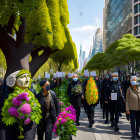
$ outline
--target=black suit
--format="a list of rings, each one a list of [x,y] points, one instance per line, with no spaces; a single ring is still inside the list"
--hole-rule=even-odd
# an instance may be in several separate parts
[[[70,98],[70,101],[72,105],[76,111],[76,123],[79,123],[80,112],[81,102],[81,98],[82,94],[76,95],[72,94],[71,90],[72,90],[73,87],[81,83],[78,81],[77,82],[73,81],[69,84],[68,89],[68,94]]]

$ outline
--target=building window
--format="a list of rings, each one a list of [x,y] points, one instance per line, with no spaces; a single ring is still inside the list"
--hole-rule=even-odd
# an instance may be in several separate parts
[[[138,12],[138,4],[134,6],[134,14],[137,14]]]
[[[138,24],[138,16],[135,16],[134,19],[134,25]]]
[[[140,33],[140,25],[139,27],[139,35]]]
[[[134,3],[138,2],[138,0],[134,0]]]
[[[139,25],[140,23],[140,14],[139,16]]]
[[[139,5],[138,11],[140,14],[140,3]]]
[[[138,27],[135,27],[134,30],[134,35],[138,35]]]

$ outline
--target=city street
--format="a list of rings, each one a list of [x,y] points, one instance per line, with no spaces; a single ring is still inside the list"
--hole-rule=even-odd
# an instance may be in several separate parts
[[[102,110],[100,110],[99,106],[96,107],[95,118],[95,123],[93,127],[94,128],[89,129],[88,126],[88,122],[86,114],[85,114],[83,109],[81,113],[80,122],[81,126],[79,127],[78,128],[77,136],[72,138],[74,139],[72,140],[130,140],[131,138],[130,126],[129,121],[127,121],[124,114],[123,115],[120,119],[119,125],[120,131],[118,132],[113,131],[110,126],[110,122],[109,124],[104,124],[104,121],[102,117]],[[53,135],[53,140],[59,140],[59,138],[54,136]],[[36,138],[35,140],[37,140]]]

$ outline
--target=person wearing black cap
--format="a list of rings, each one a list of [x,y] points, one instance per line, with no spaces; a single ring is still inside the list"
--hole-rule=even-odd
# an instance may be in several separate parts
[[[38,126],[37,125],[37,130],[38,140],[43,140],[43,136],[45,132],[45,140],[52,140],[52,135],[53,125],[56,121],[56,118],[60,112],[60,106],[58,100],[54,91],[50,90],[50,82],[46,80],[42,80],[40,83],[40,85],[42,88],[41,92],[36,95],[36,97],[39,101],[41,105],[42,113],[42,117],[43,117]]]

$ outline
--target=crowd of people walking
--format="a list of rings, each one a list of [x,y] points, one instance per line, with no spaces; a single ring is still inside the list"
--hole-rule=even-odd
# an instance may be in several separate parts
[[[89,128],[95,127],[94,126],[95,107],[99,103],[103,112],[103,119],[106,121],[103,123],[107,124],[111,122],[111,129],[117,132],[119,131],[119,119],[122,115],[122,113],[126,113],[126,119],[131,121],[130,122],[132,134],[132,140],[140,139],[139,131],[140,127],[140,88],[137,84],[138,80],[137,76],[127,76],[121,81],[118,73],[115,72],[110,75],[106,75],[102,80],[98,76],[94,77],[97,86],[99,97],[99,101],[95,104],[88,104],[86,98],[86,88],[89,77],[85,77],[84,81],[81,82],[79,76],[76,74],[73,75],[72,80],[69,84],[67,91],[68,97],[69,95],[71,105],[73,106],[76,111],[76,126],[80,126],[79,116],[80,118],[81,107],[83,107],[88,119],[89,123]],[[43,140],[43,136],[45,133],[45,140],[52,140],[52,134],[53,126],[55,122],[57,117],[61,111],[59,102],[55,92],[54,93],[53,89],[58,86],[57,79],[53,79],[52,83],[48,80],[41,80],[39,84],[42,89],[40,93],[36,93],[32,85],[30,89],[34,94],[36,98],[39,102],[41,106],[42,114],[42,118],[40,122],[37,126],[37,130],[38,140]],[[5,126],[0,121],[0,140],[15,140],[15,137],[8,137],[8,135],[11,136],[14,130]],[[0,89],[1,105],[1,109],[5,98],[7,98],[9,90],[6,86],[4,82],[0,78]],[[82,87],[82,91],[78,94],[74,94],[74,87],[80,84]],[[27,135],[24,140],[34,139],[31,136],[35,134],[35,129],[30,128],[33,129]],[[59,78],[59,84],[61,84],[61,80]],[[3,99],[1,94],[5,94]],[[72,139],[71,137],[68,139]]]

